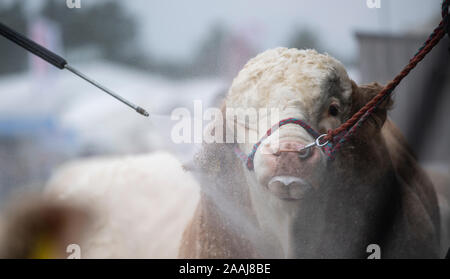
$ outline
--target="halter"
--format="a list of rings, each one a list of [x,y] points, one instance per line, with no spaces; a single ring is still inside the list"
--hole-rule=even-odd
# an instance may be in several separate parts
[[[329,157],[327,158],[332,158],[332,144],[327,140],[323,142],[323,141],[327,134],[320,134],[310,126],[303,121],[299,119],[293,118],[288,118],[283,120],[272,126],[258,142],[254,144],[252,150],[248,155],[244,152],[236,145],[234,147],[234,151],[239,158],[245,163],[247,167],[250,171],[254,169],[254,157],[257,150],[264,140],[266,139],[282,126],[289,124],[295,124],[300,126],[304,129],[314,138],[314,142],[313,142],[298,150],[295,152],[300,152],[306,149],[311,148],[315,146],[322,148],[323,152]]]

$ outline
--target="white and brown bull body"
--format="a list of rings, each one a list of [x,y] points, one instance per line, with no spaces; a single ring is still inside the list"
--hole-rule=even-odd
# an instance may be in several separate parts
[[[316,148],[305,157],[295,152],[277,152],[277,148],[290,149],[308,144],[314,140],[302,127],[290,124],[279,128],[275,135],[268,137],[257,150],[254,159],[254,170],[248,170],[233,153],[234,144],[249,154],[252,147],[251,142],[206,144],[197,161],[201,175],[201,198],[195,214],[184,234],[179,256],[191,258],[277,257],[286,258],[350,258],[367,257],[366,249],[369,244],[379,244],[383,258],[439,257],[439,239],[440,225],[436,194],[431,183],[414,158],[401,134],[385,115],[392,101],[386,101],[355,135],[340,150],[333,161],[329,161],[320,149]],[[279,48],[264,52],[248,62],[233,82],[224,104],[223,113],[229,108],[277,108],[280,116],[272,124],[289,117],[300,119],[322,133],[339,126],[382,89],[378,84],[359,86],[349,79],[343,65],[329,56],[314,51]],[[249,123],[239,123],[224,116],[227,120],[223,128],[225,134],[236,127],[261,138],[267,130],[249,129]]]

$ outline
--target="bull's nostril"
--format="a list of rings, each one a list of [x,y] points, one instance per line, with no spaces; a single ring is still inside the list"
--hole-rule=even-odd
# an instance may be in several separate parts
[[[311,148],[305,148],[307,149],[300,150],[298,153],[299,158],[303,160],[309,158],[307,157],[311,157],[310,156],[312,152],[311,153]]]

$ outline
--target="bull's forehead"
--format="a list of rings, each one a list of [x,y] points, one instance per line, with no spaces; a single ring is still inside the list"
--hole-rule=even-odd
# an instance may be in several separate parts
[[[351,92],[351,82],[343,66],[340,62],[326,54],[320,54],[313,50],[304,50],[281,48],[276,48],[262,53],[249,61],[234,80],[228,94],[226,102],[227,107],[240,108],[275,108],[279,110],[281,118],[288,117],[294,117],[309,121],[316,120],[318,111],[333,97],[344,103],[349,103]]]

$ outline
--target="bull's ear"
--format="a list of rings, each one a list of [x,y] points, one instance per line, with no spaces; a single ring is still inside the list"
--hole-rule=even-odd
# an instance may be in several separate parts
[[[383,86],[375,82],[368,84],[358,86],[355,82],[352,82],[352,97],[351,116],[358,111],[382,90]],[[382,103],[369,118],[366,125],[370,125],[372,127],[377,129],[381,129],[387,117],[387,112],[392,106],[392,100],[390,96],[389,98]]]

